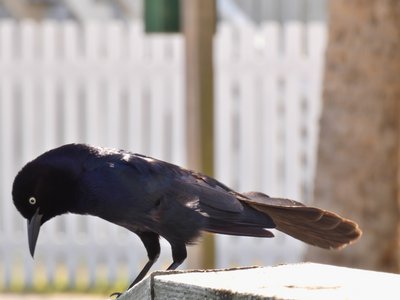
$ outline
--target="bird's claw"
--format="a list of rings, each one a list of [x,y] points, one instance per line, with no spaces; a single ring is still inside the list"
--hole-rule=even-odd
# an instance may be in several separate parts
[[[110,293],[110,298],[114,297],[115,296],[116,296],[115,299],[119,298],[119,297],[123,294],[119,292],[115,292],[111,294]]]

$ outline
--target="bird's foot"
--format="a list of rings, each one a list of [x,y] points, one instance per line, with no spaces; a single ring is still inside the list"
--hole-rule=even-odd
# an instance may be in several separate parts
[[[119,297],[123,294],[120,292],[115,292],[111,294],[110,297],[111,298],[115,296],[116,296],[114,299],[120,298]]]

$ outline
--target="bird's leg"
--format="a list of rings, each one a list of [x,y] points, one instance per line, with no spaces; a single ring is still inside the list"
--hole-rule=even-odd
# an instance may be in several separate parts
[[[155,233],[151,232],[140,232],[142,233],[137,233],[139,237],[142,241],[147,251],[148,256],[149,260],[140,272],[135,279],[129,286],[127,289],[128,290],[141,280],[142,280],[152,266],[157,260],[159,256],[160,252],[159,235]],[[122,293],[118,292],[115,292],[110,295],[110,297],[115,296],[119,297]]]
[[[143,243],[147,251],[149,261],[145,265],[142,270],[137,276],[133,282],[132,282],[128,288],[129,289],[132,287],[141,280],[142,280],[152,266],[157,260],[159,256],[160,252],[160,250],[159,235],[155,233],[151,232],[143,232],[145,233],[140,233],[139,236]]]
[[[184,260],[186,259],[187,255],[186,245],[184,243],[180,242],[178,243],[174,242],[170,242],[171,246],[173,261],[171,265],[166,269],[169,270],[174,270],[183,263]]]

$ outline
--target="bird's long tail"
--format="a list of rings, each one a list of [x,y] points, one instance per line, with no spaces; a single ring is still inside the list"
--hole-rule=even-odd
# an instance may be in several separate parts
[[[246,203],[258,211],[265,213],[272,218],[277,227],[275,228],[293,237],[309,244],[328,249],[339,249],[356,240],[360,237],[362,233],[358,226],[355,222],[344,218],[332,212],[313,207],[306,206],[302,203],[287,199],[271,198],[264,194],[256,192],[252,192],[242,194],[251,199]]]

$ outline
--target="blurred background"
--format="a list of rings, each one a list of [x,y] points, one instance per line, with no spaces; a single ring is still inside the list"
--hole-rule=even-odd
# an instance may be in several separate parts
[[[23,165],[45,151],[65,143],[80,142],[125,149],[162,159],[212,175],[229,186],[240,191],[261,191],[273,196],[287,197],[336,211],[360,223],[365,234],[358,243],[339,252],[319,251],[278,233],[274,239],[261,239],[205,235],[201,244],[192,248],[187,261],[181,268],[214,267],[221,268],[250,265],[270,265],[308,260],[370,269],[399,272],[399,170],[400,28],[400,6],[394,1],[367,1],[363,4],[343,1],[298,0],[0,0],[0,291],[7,293],[42,292],[77,292],[106,294],[110,291],[124,290],[147,260],[145,250],[138,238],[126,230],[94,217],[70,215],[58,217],[45,224],[39,238],[34,261],[29,255],[25,220],[17,212],[12,202],[11,189],[14,176]],[[161,257],[153,269],[166,268],[171,262],[169,244],[162,240]]]

